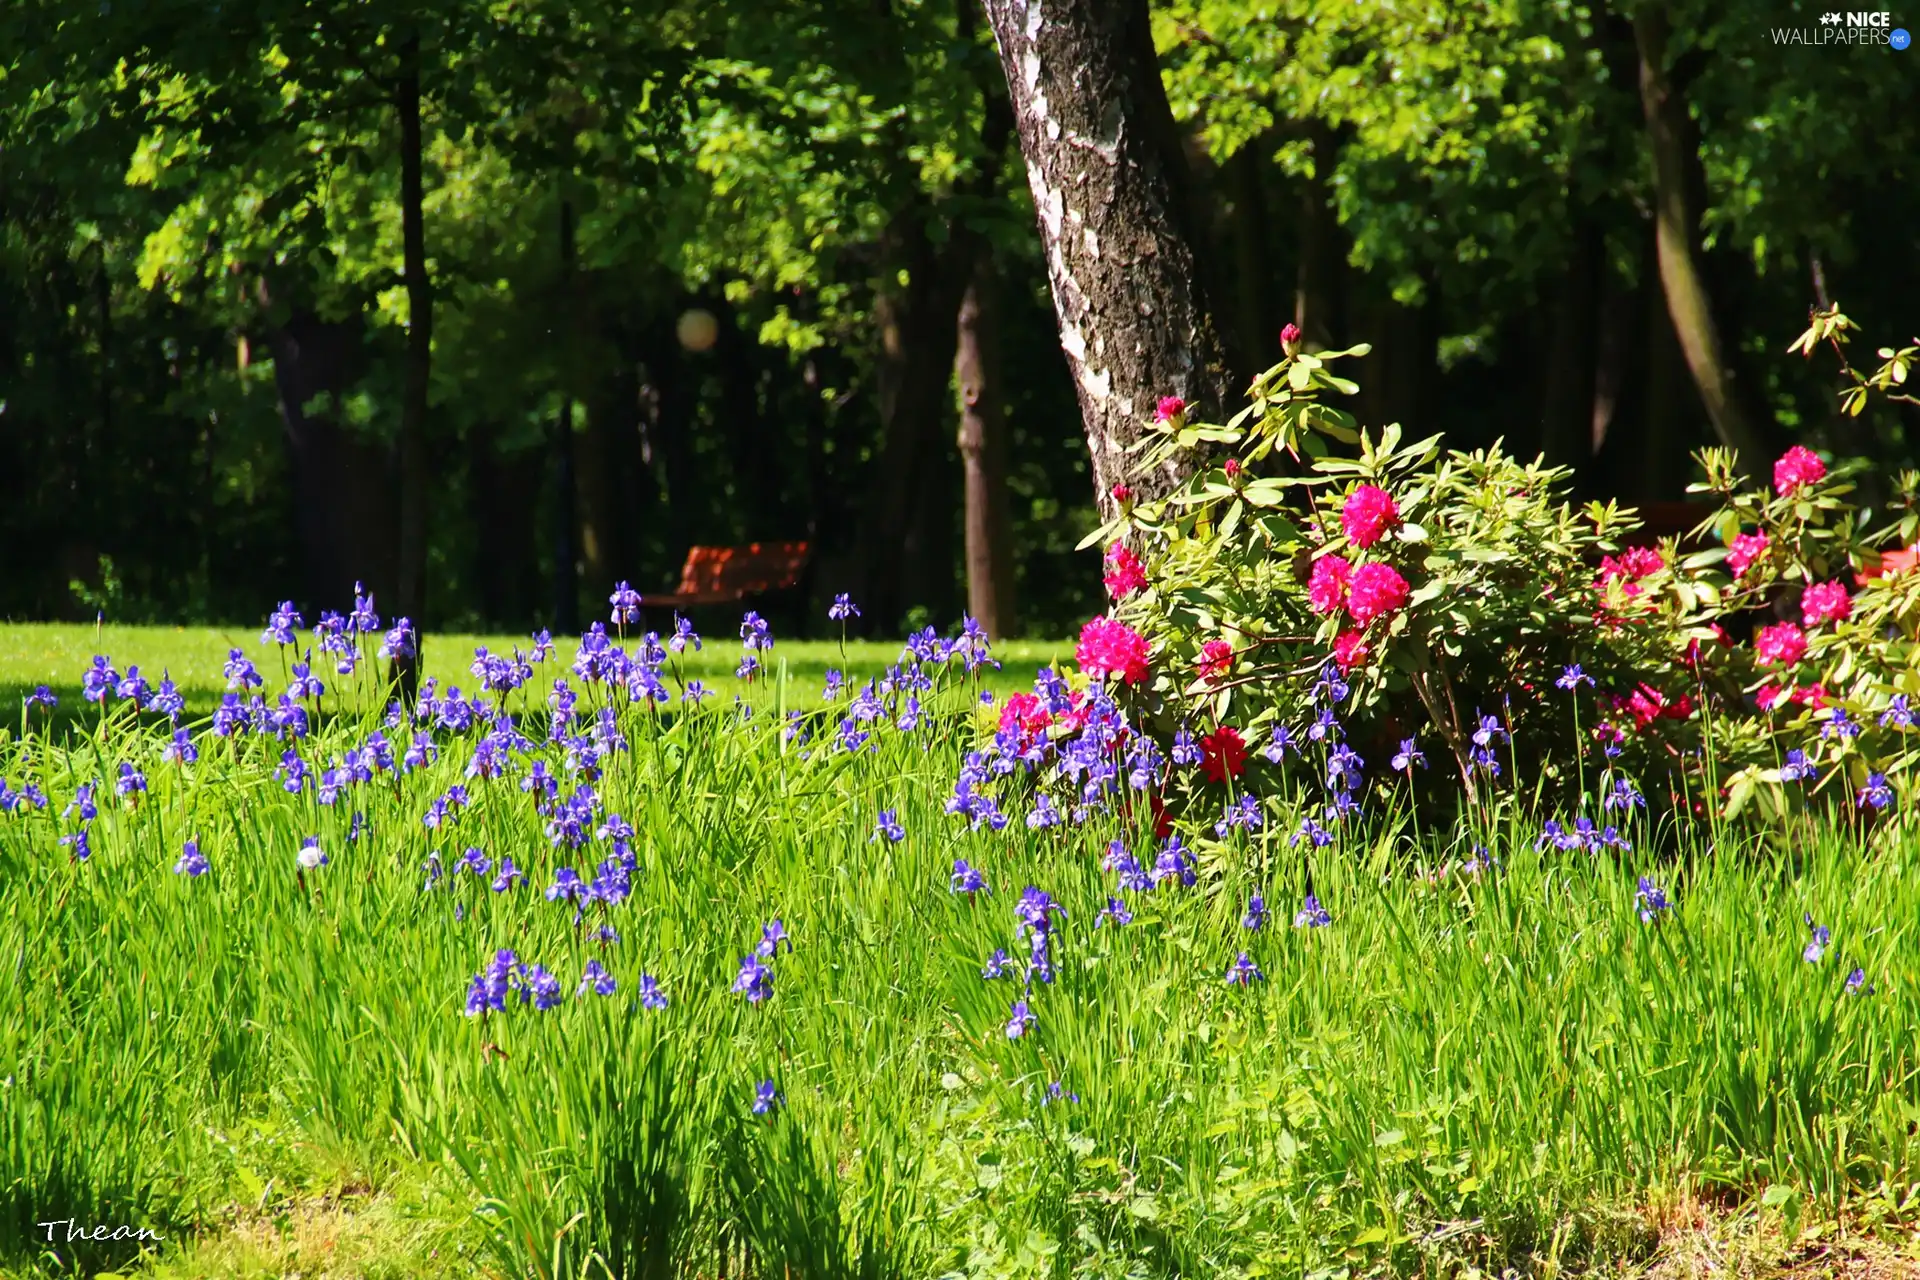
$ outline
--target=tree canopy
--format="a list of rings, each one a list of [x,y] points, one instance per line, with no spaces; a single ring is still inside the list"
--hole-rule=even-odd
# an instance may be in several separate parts
[[[75,5],[19,0],[0,20],[0,467],[0,614],[74,615],[108,588],[123,617],[230,619],[293,589],[305,604],[337,604],[360,578],[431,625],[577,623],[617,581],[668,586],[690,544],[803,538],[817,550],[806,600],[855,589],[880,629],[964,608],[968,573],[1009,576],[999,627],[1057,633],[1099,599],[1098,564],[1071,549],[1097,518],[1083,397],[1055,315],[1049,248],[1024,170],[1031,97],[1004,78],[990,10],[972,0],[726,0],[700,5],[549,1]],[[1920,261],[1913,218],[1916,83],[1900,52],[1779,42],[1780,15],[1760,5],[1133,0],[1112,10],[1150,36],[1172,127],[1164,153],[1226,372],[1266,366],[1288,321],[1319,346],[1372,342],[1355,414],[1572,464],[1586,493],[1678,499],[1698,444],[1788,440],[1908,462],[1914,437],[1898,406],[1846,417],[1825,374],[1781,353],[1809,307],[1839,296],[1868,333],[1906,339]]]

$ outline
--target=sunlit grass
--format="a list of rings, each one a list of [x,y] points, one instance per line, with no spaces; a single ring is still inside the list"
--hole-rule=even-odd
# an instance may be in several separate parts
[[[51,1270],[32,1225],[47,1217],[154,1224],[178,1245],[201,1231],[211,1268],[247,1204],[309,1213],[315,1187],[415,1187],[427,1225],[388,1225],[409,1260],[447,1240],[485,1246],[501,1274],[737,1274],[782,1275],[1236,1275],[1589,1264],[1643,1257],[1652,1237],[1624,1208],[1685,1193],[1791,1216],[1904,1224],[1916,1186],[1915,966],[1920,890],[1912,828],[1888,824],[1863,848],[1845,828],[1819,826],[1787,852],[1707,852],[1686,835],[1668,855],[1541,853],[1518,816],[1481,829],[1500,866],[1464,871],[1469,842],[1411,847],[1390,811],[1313,856],[1312,884],[1332,923],[1294,929],[1309,867],[1286,841],[1297,815],[1276,799],[1260,832],[1212,840],[1210,814],[1187,837],[1201,853],[1197,884],[1123,895],[1132,923],[1101,922],[1116,883],[1100,856],[1117,837],[1150,862],[1155,842],[1111,814],[1077,829],[1029,830],[1016,788],[1005,831],[977,830],[942,810],[974,728],[974,687],[954,673],[911,733],[881,723],[858,753],[835,746],[840,709],[788,742],[781,711],[821,702],[762,689],[746,719],[723,697],[691,711],[618,704],[626,748],[609,756],[597,820],[618,813],[634,828],[631,897],[584,913],[544,895],[563,865],[590,878],[613,844],[557,849],[518,780],[469,777],[474,742],[442,731],[434,764],[352,788],[331,807],[274,779],[283,742],[201,736],[197,764],[163,762],[161,728],[81,719],[67,747],[0,743],[0,777],[45,788],[49,808],[0,817],[0,1079],[0,1257]],[[560,980],[559,1006],[464,1016],[470,981],[502,947]],[[1058,899],[1051,983],[981,977],[996,948],[1025,961],[1013,906],[1028,884]],[[792,939],[772,956],[773,997],[755,1005],[729,987],[773,918]],[[378,726],[373,696],[299,748],[317,770]],[[58,844],[78,782],[103,779],[86,862]],[[526,878],[503,893],[454,866],[467,847],[514,860]],[[450,827],[423,826],[430,801],[460,783],[474,799]],[[201,634],[153,653],[219,665],[225,640]],[[1643,922],[1634,884],[1654,877],[1675,905]],[[983,869],[989,892],[950,891],[956,857]],[[589,960],[615,975],[614,995],[575,994]],[[136,805],[111,794],[123,761],[147,777]],[[212,867],[199,879],[172,870],[190,838]],[[1265,975],[1246,987],[1225,980],[1243,950]],[[724,694],[738,645],[705,654]],[[1807,915],[1832,931],[1824,953],[1807,960]],[[749,1109],[763,1080],[785,1100],[770,1117]],[[294,856],[312,835],[330,862],[303,872]],[[657,978],[670,1006],[640,1007],[641,975]],[[1017,1040],[1006,1026],[1021,997],[1035,1021]],[[905,840],[875,834],[880,810],[896,811]],[[1272,912],[1257,932],[1243,922],[1256,891]],[[544,739],[544,704],[533,698],[522,728]],[[147,664],[133,632],[112,654]]]

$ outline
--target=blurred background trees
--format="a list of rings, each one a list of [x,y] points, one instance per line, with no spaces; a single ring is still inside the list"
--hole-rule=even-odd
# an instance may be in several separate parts
[[[989,609],[997,632],[1062,633],[1099,601],[1098,560],[1070,549],[1094,518],[1094,481],[1014,111],[987,13],[975,0],[713,0],[709,4],[277,0],[239,7],[14,0],[0,24],[0,617],[79,616],[104,597],[123,620],[253,620],[268,598],[339,608],[357,577],[432,627],[566,625],[596,616],[614,580],[669,586],[689,544],[804,538],[817,547],[810,598],[853,590],[873,630]],[[1915,423],[1894,409],[1840,418],[1829,371],[1780,356],[1810,305],[1837,295],[1869,334],[1908,337],[1920,275],[1920,82],[1905,52],[1774,44],[1772,28],[1817,21],[1746,0],[1723,5],[1117,0],[1112,9],[1150,35],[1174,129],[1162,148],[1233,385],[1276,358],[1279,326],[1298,322],[1310,344],[1372,343],[1358,413],[1473,446],[1497,437],[1575,467],[1589,495],[1678,499],[1699,444],[1768,449],[1788,440],[1912,463]]]

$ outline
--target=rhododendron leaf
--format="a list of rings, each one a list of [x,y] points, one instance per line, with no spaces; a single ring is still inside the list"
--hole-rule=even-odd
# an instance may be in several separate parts
[[[1429,537],[1427,530],[1420,524],[1408,521],[1403,521],[1396,531],[1396,535],[1400,541],[1411,543],[1423,543],[1428,541]]]

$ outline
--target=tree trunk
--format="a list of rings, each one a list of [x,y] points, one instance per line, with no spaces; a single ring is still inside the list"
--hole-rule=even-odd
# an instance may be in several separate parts
[[[395,524],[391,500],[392,453],[341,424],[338,409],[341,396],[359,379],[364,326],[359,318],[328,322],[296,307],[286,324],[271,332],[270,348],[290,462],[295,530],[305,569],[303,603],[310,611],[345,607],[351,600],[350,586],[357,578],[371,585],[378,597],[395,590]]]
[[[1315,172],[1303,180],[1299,211],[1298,254],[1293,323],[1299,327],[1306,350],[1315,351],[1341,345],[1347,338],[1340,313],[1345,293],[1346,255],[1337,216],[1331,204],[1331,189],[1328,178],[1336,164],[1338,141],[1332,130],[1317,122],[1309,127]]]
[[[397,612],[420,624],[424,613],[427,540],[428,464],[425,435],[431,370],[433,297],[424,248],[421,104],[418,35],[409,33],[404,42],[397,100],[401,137],[401,195],[403,243],[403,276],[408,299],[409,313],[398,450],[400,480]]]
[[[1262,178],[1269,165],[1270,139],[1265,135],[1245,145],[1223,165],[1222,182],[1230,198],[1229,226],[1235,267],[1231,291],[1240,352],[1245,353],[1255,370],[1262,369],[1278,357],[1278,335],[1281,321],[1277,305],[1281,295],[1275,284],[1270,239],[1272,222]]]
[[[1555,306],[1551,340],[1542,395],[1540,439],[1542,450],[1550,464],[1586,471],[1595,451],[1594,413],[1599,311],[1599,284],[1604,244],[1599,226],[1583,219],[1574,229],[1564,277]]]
[[[961,284],[951,259],[964,238],[948,239],[949,254],[938,253],[928,237],[926,221],[930,214],[921,199],[896,214],[886,236],[891,250],[882,257],[888,268],[905,270],[907,284],[878,289],[873,310],[879,338],[875,369],[881,436],[878,477],[871,494],[870,538],[863,540],[862,588],[871,603],[874,628],[891,630],[914,602],[913,594],[925,586],[922,558],[906,553],[925,489],[923,470],[936,450],[944,446],[943,427]]]
[[[1725,446],[1738,450],[1747,466],[1759,465],[1769,457],[1771,427],[1739,381],[1716,319],[1698,240],[1701,209],[1699,139],[1685,96],[1685,81],[1671,73],[1667,65],[1669,26],[1664,0],[1643,0],[1632,16],[1639,67],[1639,89],[1654,167],[1654,215],[1659,273],[1668,310],[1687,365],[1717,436]]]
[[[1234,399],[1227,349],[1208,307],[1205,270],[1187,167],[1152,48],[1147,0],[1035,0],[985,0],[1013,108],[1046,255],[1061,337],[1074,379],[1090,451],[1097,499],[1105,515],[1115,511],[1111,487],[1124,481],[1146,496],[1165,492],[1183,479],[1191,464],[1172,463],[1158,476],[1136,476],[1125,448],[1142,435],[1160,396],[1179,395],[1203,418],[1221,420]]]
[[[561,283],[559,294],[561,394],[549,441],[554,469],[553,558],[553,628],[562,634],[575,634],[581,631],[578,583],[578,488],[576,475],[571,372],[574,352],[571,323],[574,252],[573,215],[571,202],[563,198],[560,204],[560,237]]]
[[[990,252],[979,254],[958,313],[955,376],[958,388],[960,423],[958,441],[964,476],[964,530],[968,611],[991,638],[998,641],[1012,635],[1015,625],[1015,599],[1007,477],[1005,406],[999,360],[998,277]]]

